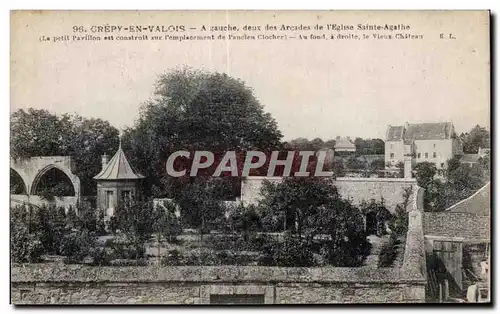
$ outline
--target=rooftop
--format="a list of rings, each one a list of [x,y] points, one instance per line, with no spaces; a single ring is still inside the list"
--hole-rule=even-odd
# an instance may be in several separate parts
[[[436,123],[430,123],[408,124],[404,126],[389,126],[386,137],[388,141],[409,140],[409,141],[416,140],[438,140],[447,139],[451,138],[453,131],[453,126],[451,122],[440,122]]]
[[[134,171],[132,167],[129,163],[124,152],[123,151],[120,144],[118,151],[115,154],[102,170],[101,172],[94,177],[94,179],[99,180],[133,180],[145,178],[142,175]]]
[[[350,141],[350,139],[346,138],[342,137],[344,138],[338,138],[336,139],[335,148],[354,148],[356,147],[355,144]]]

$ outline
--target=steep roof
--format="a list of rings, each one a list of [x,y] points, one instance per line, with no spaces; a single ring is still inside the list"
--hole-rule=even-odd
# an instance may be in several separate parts
[[[145,177],[140,174],[135,172],[129,163],[120,145],[119,149],[111,159],[102,170],[101,172],[94,177],[94,179],[99,180],[130,180],[141,179]]]
[[[394,141],[401,140],[403,139],[403,135],[404,127],[402,126],[390,126],[387,135],[387,141]]]
[[[448,139],[451,137],[453,128],[451,122],[441,122],[437,123],[430,123],[408,124],[406,126],[389,126],[387,133],[387,141],[392,141],[405,140],[409,141],[418,140],[435,140]]]
[[[422,140],[435,140],[446,139],[450,138],[452,130],[452,126],[451,122],[443,122],[439,123],[432,123],[410,124],[405,132],[405,139]]]
[[[354,143],[352,143],[349,139],[345,138],[338,138],[337,140],[336,138],[335,148],[354,148],[356,147]]]
[[[490,216],[481,214],[458,212],[424,212],[423,222],[424,234],[428,236],[452,237],[463,238],[468,241],[477,240],[490,240]]]

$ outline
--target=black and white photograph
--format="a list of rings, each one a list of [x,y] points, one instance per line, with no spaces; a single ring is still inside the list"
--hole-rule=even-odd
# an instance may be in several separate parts
[[[479,11],[43,11],[10,11],[10,303],[16,305],[223,305],[491,303],[491,250],[490,11]]]

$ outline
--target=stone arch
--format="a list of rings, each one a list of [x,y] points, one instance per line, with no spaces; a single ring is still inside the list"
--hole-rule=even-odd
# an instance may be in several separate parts
[[[24,179],[20,174],[20,173],[13,168],[11,166],[10,171],[10,185],[11,193],[14,194],[27,194],[28,192],[27,185]],[[17,183],[22,185],[20,186],[14,187],[13,184],[14,184],[13,179],[19,182]]]
[[[74,181],[74,175],[66,169],[62,167],[58,167],[58,166],[54,164],[50,164],[38,171],[32,182],[30,193],[32,195],[36,195],[38,187],[43,177],[51,171],[55,170],[65,175],[66,177],[71,183],[73,190],[73,196],[79,196],[79,182]]]

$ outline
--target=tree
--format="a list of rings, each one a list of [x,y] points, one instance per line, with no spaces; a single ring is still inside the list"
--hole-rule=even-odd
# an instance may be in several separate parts
[[[217,222],[224,214],[224,208],[221,200],[222,196],[218,185],[223,184],[222,180],[199,178],[192,178],[191,182],[186,182],[182,189],[178,189],[178,191],[174,198],[181,208],[181,215],[183,223],[198,229],[200,234],[200,240],[203,241],[203,234],[218,227]]]
[[[356,147],[356,151],[358,154],[367,155],[380,155],[384,154],[385,150],[385,144],[383,140],[381,139],[366,139],[366,140],[359,137],[355,139],[354,143]]]
[[[158,239],[164,238],[167,242],[172,242],[174,237],[178,235],[182,232],[182,227],[179,220],[177,216],[178,206],[174,202],[168,201],[164,203],[164,208],[157,208],[154,213],[155,217],[153,224],[153,230],[157,233]]]
[[[448,176],[460,167],[460,160],[461,156],[457,155],[448,160],[447,163],[447,174]]]
[[[282,136],[275,121],[263,108],[250,89],[241,80],[230,77],[226,74],[198,71],[187,68],[182,68],[170,71],[160,76],[156,85],[155,99],[142,105],[140,117],[134,127],[126,130],[123,139],[123,146],[131,161],[141,173],[148,177],[147,188],[157,186],[160,192],[164,192],[166,187],[165,162],[170,153],[179,150],[201,150],[220,151],[235,150],[239,151],[255,148],[263,150],[279,147]]]
[[[101,170],[101,155],[105,154],[112,155],[118,147],[118,130],[105,121],[98,119],[87,119],[77,115],[67,115],[57,116],[45,110],[38,110],[30,108],[25,112],[22,108],[11,115],[11,146],[10,151],[11,157],[16,159],[28,158],[36,156],[72,156],[72,171],[80,178],[82,195],[96,195],[96,185],[92,178]],[[49,196],[61,192],[56,191],[56,181],[51,186],[50,191],[44,191]]]
[[[486,128],[476,125],[469,133],[461,134],[460,139],[461,137],[464,147],[464,153],[474,154],[478,153],[479,148],[490,148],[490,132]]]
[[[417,183],[420,187],[425,188],[431,183],[435,176],[437,171],[435,164],[434,164],[430,162],[420,162],[415,166]]]
[[[307,229],[315,227],[314,220],[315,216],[321,206],[326,206],[332,203],[337,194],[337,192],[330,179],[323,178],[294,177],[285,179],[280,183],[276,184],[265,181],[261,190],[262,200],[258,203],[264,215],[275,217],[274,219],[282,222],[283,230],[290,230],[300,235]]]
[[[139,201],[128,204],[123,204],[117,207],[114,216],[117,228],[124,233],[128,241],[134,246],[136,254],[136,260],[141,257],[145,250],[144,249],[145,242],[149,240],[154,231],[155,216],[153,210],[152,202],[142,202]]]

